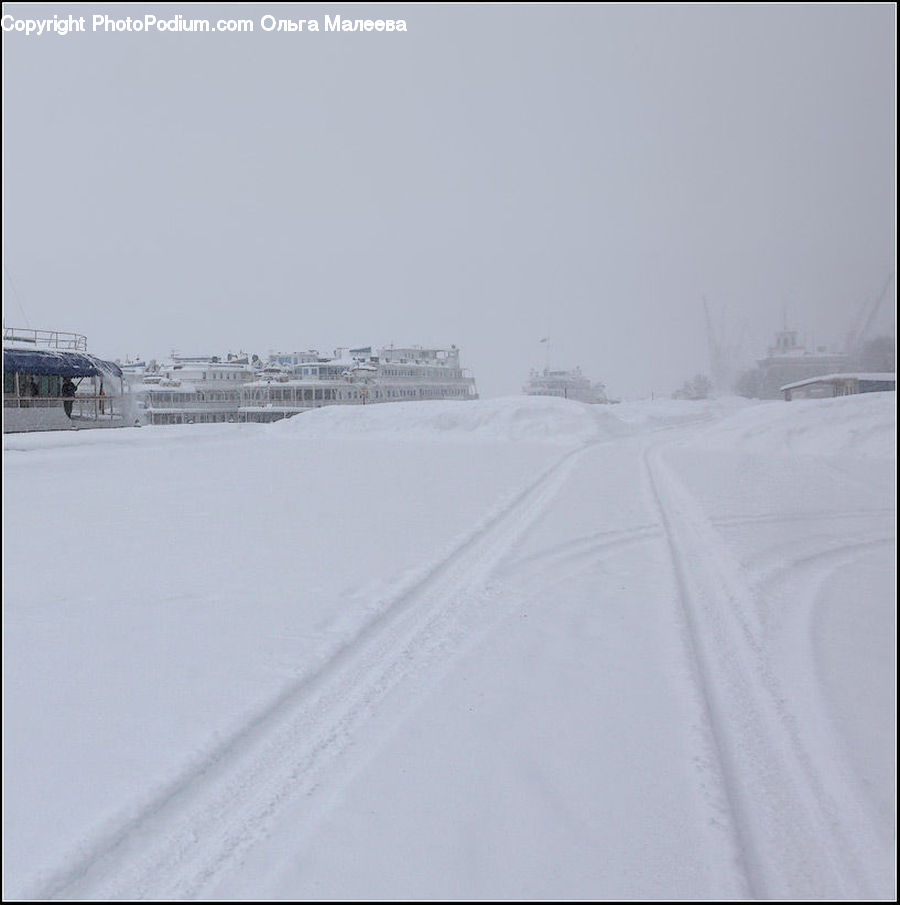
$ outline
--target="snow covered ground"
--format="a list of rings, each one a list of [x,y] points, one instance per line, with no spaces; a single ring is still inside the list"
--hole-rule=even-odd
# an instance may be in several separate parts
[[[829,898],[895,898],[896,634],[895,394],[765,404],[661,401],[597,407],[539,398],[327,408],[273,425],[207,425],[4,436],[3,797],[3,893],[5,899]]]

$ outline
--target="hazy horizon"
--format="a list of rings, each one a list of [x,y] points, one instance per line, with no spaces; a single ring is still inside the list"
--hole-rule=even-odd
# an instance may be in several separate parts
[[[90,14],[249,18],[257,24],[253,34],[115,33],[3,34],[4,325],[83,332],[91,352],[109,358],[306,350],[365,345],[457,346],[483,397],[517,393],[533,366],[549,364],[581,369],[619,399],[669,394],[695,373],[710,371],[703,297],[727,340],[749,362],[762,356],[785,318],[809,345],[840,345],[865,304],[876,296],[896,266],[896,9],[894,5],[427,5],[7,4],[2,13],[14,19]],[[279,18],[403,18],[405,33],[266,33],[258,25],[266,13]],[[894,331],[896,282],[892,280],[875,329]]]

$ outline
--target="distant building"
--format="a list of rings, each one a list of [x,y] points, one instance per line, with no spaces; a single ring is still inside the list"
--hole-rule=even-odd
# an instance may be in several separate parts
[[[892,373],[838,373],[813,377],[788,384],[781,387],[786,402],[795,399],[813,399],[828,398],[872,392],[896,391],[896,375]]]

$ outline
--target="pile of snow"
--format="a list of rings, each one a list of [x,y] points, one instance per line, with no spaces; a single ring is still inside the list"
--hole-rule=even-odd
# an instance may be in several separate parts
[[[664,398],[626,402],[615,406],[616,416],[624,423],[643,430],[652,430],[692,424],[702,421],[708,421],[731,414],[755,403],[742,397],[727,396],[698,400],[677,400]]]
[[[289,432],[295,436],[314,439],[352,435],[361,435],[421,440],[434,439],[472,439],[498,441],[545,441],[562,445],[574,445],[622,435],[631,431],[610,409],[559,398],[517,396],[486,400],[460,401],[421,401],[359,406],[327,406],[275,424],[272,430]]]
[[[755,452],[837,456],[849,455],[866,458],[889,459],[896,455],[896,393],[884,392],[816,400],[775,401],[753,404],[721,420],[699,434],[694,441],[696,445],[718,448],[727,447]]]
[[[268,437],[313,439],[374,437],[404,441],[455,441],[534,442],[573,446],[645,432],[707,424],[695,437],[694,444],[756,452],[787,452],[823,455],[860,455],[869,459],[895,456],[896,394],[874,393],[825,400],[755,401],[732,396],[698,401],[662,399],[637,401],[611,405],[593,405],[554,397],[516,396],[474,401],[417,401],[359,406],[334,405],[306,412],[272,424],[199,424],[102,431],[57,431],[5,434],[5,452],[22,452],[70,447],[132,446],[144,449],[173,442],[189,444],[240,442]]]

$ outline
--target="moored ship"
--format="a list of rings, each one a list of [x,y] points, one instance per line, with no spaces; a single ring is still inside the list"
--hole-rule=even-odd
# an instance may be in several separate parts
[[[757,383],[757,397],[767,399],[781,398],[781,388],[786,385],[817,376],[846,371],[849,365],[850,358],[847,354],[819,346],[813,352],[798,341],[798,331],[785,329],[776,333],[774,345],[768,348],[766,357],[758,360],[755,375]]]
[[[604,384],[592,382],[582,374],[580,367],[569,370],[564,370],[545,368],[539,371],[534,369],[530,372],[529,380],[522,389],[526,395],[553,396],[594,404],[608,403]]]
[[[173,355],[172,362],[161,364],[154,361],[130,374],[128,378],[143,400],[145,422],[153,424],[172,424],[233,421],[248,422],[271,422],[325,405],[378,403],[420,400],[469,400],[478,398],[474,379],[460,364],[459,351],[454,345],[447,349],[415,347],[374,349],[370,347],[338,348],[331,357],[312,350],[302,353],[272,353],[265,362],[259,356],[233,352],[224,357],[212,356],[187,357]]]
[[[3,411],[3,433],[131,426],[139,422],[134,398],[129,394],[120,366],[87,353],[87,338],[83,335],[69,332],[3,327],[4,406]]]

